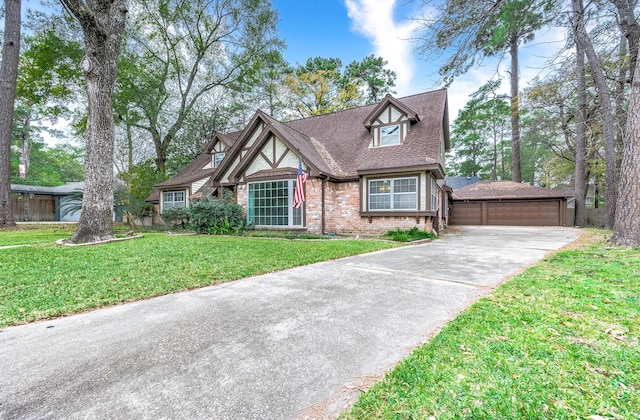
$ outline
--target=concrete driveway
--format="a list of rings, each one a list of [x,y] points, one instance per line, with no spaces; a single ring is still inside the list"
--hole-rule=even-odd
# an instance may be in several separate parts
[[[566,228],[463,227],[430,243],[320,263],[197,290],[99,310],[89,313],[0,330],[0,419],[92,418],[99,419],[146,418],[284,419],[333,417],[365,388],[470,304],[510,276],[577,238],[577,231]]]

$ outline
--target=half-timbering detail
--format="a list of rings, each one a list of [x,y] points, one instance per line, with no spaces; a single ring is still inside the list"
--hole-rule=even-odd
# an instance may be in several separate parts
[[[158,192],[147,199],[162,208],[162,192],[186,189],[188,202],[198,190],[202,192],[208,187],[212,194],[220,194],[221,189],[233,189],[235,200],[245,208],[248,222],[260,229],[302,230],[317,233],[356,234],[378,234],[397,227],[404,229],[414,227],[429,231],[445,225],[444,214],[444,152],[450,149],[447,110],[447,95],[445,89],[397,99],[388,94],[380,103],[288,122],[277,121],[261,111],[257,112],[242,131],[222,135],[217,133],[204,153],[174,178],[157,185]],[[308,177],[304,187],[306,200],[299,210],[292,205],[299,163]],[[216,153],[225,153],[216,166]],[[206,183],[201,187],[198,182],[204,179]],[[224,141],[225,148],[218,147]]]

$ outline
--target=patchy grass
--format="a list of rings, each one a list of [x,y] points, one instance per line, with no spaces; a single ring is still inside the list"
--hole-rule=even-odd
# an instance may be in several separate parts
[[[344,240],[288,241],[271,239],[205,236],[176,236],[148,233],[142,239],[84,247],[67,247],[51,245],[53,239],[59,239],[60,231],[46,230],[38,234],[23,230],[24,239],[10,239],[16,243],[28,243],[31,236],[39,238],[40,245],[0,250],[0,326],[12,325],[158,295],[210,285],[302,265],[393,247],[389,242]],[[66,232],[60,237],[69,237]]]
[[[360,398],[343,419],[400,418],[450,419],[471,418],[638,419],[640,414],[640,250],[605,246],[601,233],[590,231],[591,243],[582,242],[581,248],[563,251],[549,257],[502,286],[489,297],[480,300],[450,323],[427,344],[417,349]]]

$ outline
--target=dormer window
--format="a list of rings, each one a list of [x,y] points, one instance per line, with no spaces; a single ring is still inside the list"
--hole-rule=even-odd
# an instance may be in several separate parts
[[[397,125],[385,126],[381,127],[381,133],[380,144],[381,146],[390,145],[401,144],[400,131],[400,124],[395,124]]]
[[[219,153],[215,153],[213,157],[213,165],[214,167],[218,167],[224,158],[225,156],[225,152],[217,152]]]

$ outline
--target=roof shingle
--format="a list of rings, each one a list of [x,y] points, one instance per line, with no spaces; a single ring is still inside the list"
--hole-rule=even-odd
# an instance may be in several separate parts
[[[471,200],[494,199],[557,198],[564,198],[574,196],[566,191],[560,191],[508,181],[481,181],[453,191],[452,196],[453,200]]]
[[[255,121],[263,120],[266,125],[265,129],[274,132],[299,153],[304,161],[314,167],[319,172],[337,179],[351,179],[358,178],[360,172],[411,167],[416,168],[432,165],[437,165],[441,139],[444,138],[448,148],[447,107],[447,94],[445,89],[397,99],[387,96],[381,103],[353,108],[333,113],[286,122],[281,122],[267,115],[261,111],[257,111],[250,125],[255,125]],[[402,143],[398,145],[370,148],[373,133],[363,123],[385,104],[400,105],[402,109],[411,111],[410,119],[414,122]],[[174,177],[155,186],[161,189],[188,186],[195,181],[211,176],[218,168],[203,169],[211,159],[210,153],[216,136],[228,145],[227,153],[239,153],[240,147],[238,141],[250,135],[253,129],[248,125],[245,130],[226,134],[215,133],[205,151]],[[225,172],[230,163],[235,160],[233,156],[221,165],[220,173]],[[237,169],[245,166],[242,161]]]

